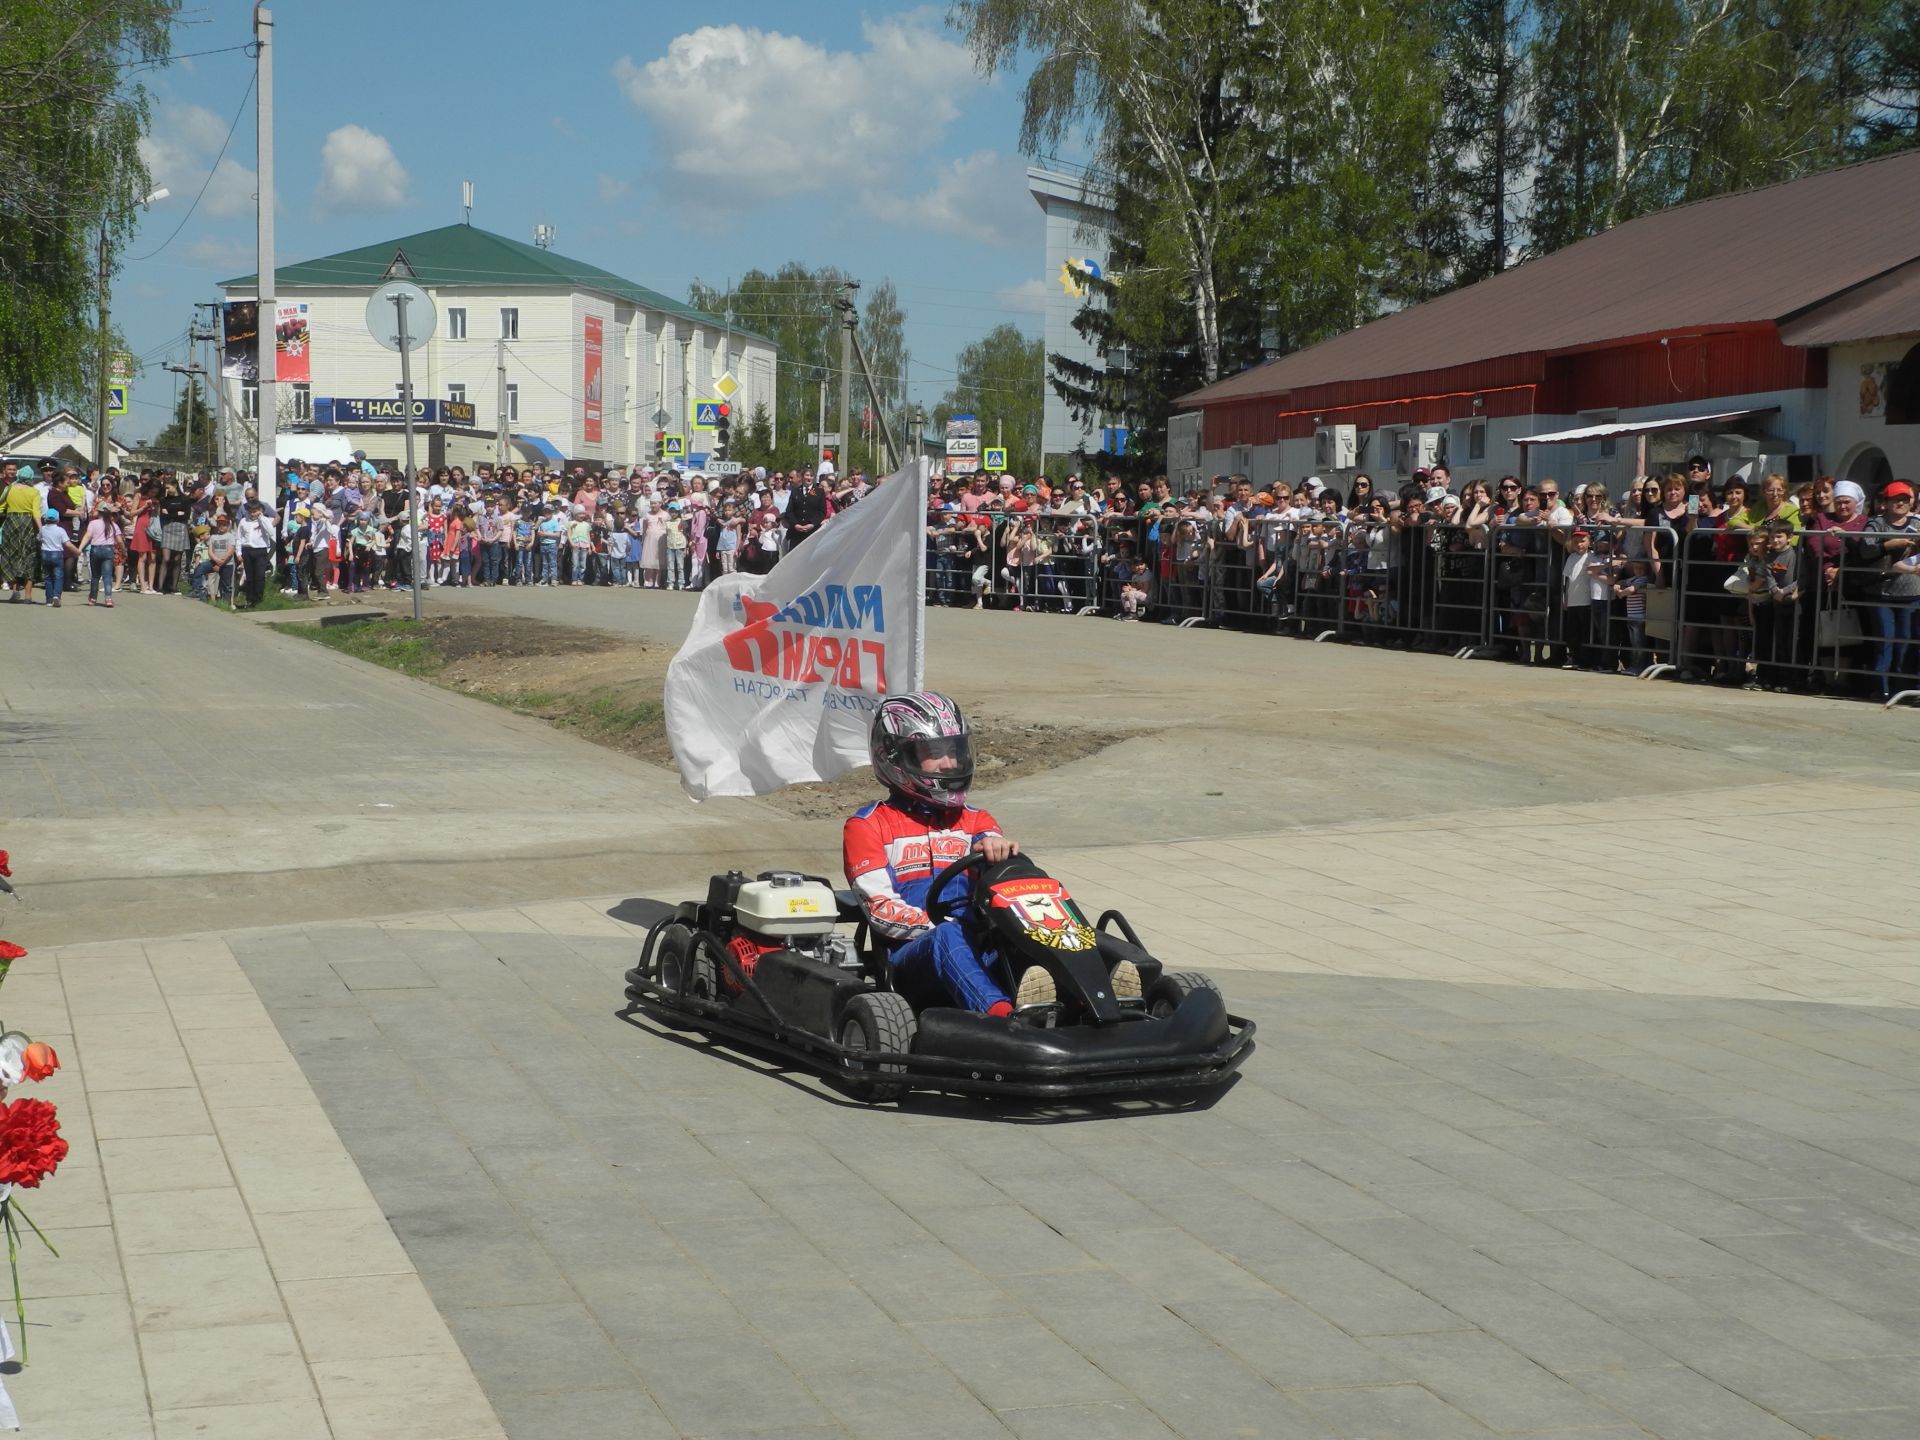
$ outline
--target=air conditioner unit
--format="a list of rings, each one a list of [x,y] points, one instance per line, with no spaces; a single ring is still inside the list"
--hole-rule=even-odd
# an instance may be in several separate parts
[[[1447,464],[1447,436],[1445,431],[1419,431],[1414,438],[1414,469],[1430,468],[1435,465]]]
[[[1315,431],[1316,456],[1315,470],[1337,470],[1354,468],[1357,464],[1358,428],[1350,423],[1318,427]]]

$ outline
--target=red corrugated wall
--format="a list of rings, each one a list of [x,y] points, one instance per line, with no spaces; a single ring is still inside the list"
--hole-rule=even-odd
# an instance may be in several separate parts
[[[1785,346],[1770,325],[1703,335],[1674,333],[1662,347],[1658,336],[1604,349],[1557,355],[1534,352],[1407,375],[1302,388],[1285,395],[1251,397],[1205,406],[1205,448],[1219,449],[1238,444],[1259,445],[1312,436],[1316,416],[1368,430],[1391,424],[1432,425],[1473,416],[1572,415],[1583,411],[1631,408],[1804,388],[1826,387],[1826,352]]]

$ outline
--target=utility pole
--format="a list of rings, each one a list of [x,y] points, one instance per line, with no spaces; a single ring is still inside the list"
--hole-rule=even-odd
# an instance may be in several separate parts
[[[846,470],[846,456],[849,449],[850,421],[850,401],[853,365],[852,353],[857,316],[853,300],[859,288],[858,282],[842,281],[839,286],[840,294],[835,302],[842,315],[839,428],[840,440],[840,470]]]
[[[98,287],[98,338],[94,462],[103,473],[107,469],[110,458],[108,400],[110,378],[109,369],[109,296],[110,271],[109,264],[108,216],[103,214],[100,224],[97,247]]]
[[[507,401],[507,384],[505,358],[505,337],[497,340],[497,406],[496,467],[506,465],[508,454],[509,428]]]
[[[257,76],[257,286],[256,352],[258,356],[256,422],[258,441],[256,460],[256,492],[269,514],[274,510],[277,492],[277,409],[275,392],[277,376],[277,329],[275,309],[273,114],[271,36],[274,19],[265,5],[256,3],[254,10]]]
[[[196,302],[195,338],[208,341],[213,362],[208,369],[208,381],[215,398],[215,428],[214,466],[225,469],[230,448],[227,421],[227,400],[224,382],[224,342],[222,333],[221,312],[218,302]],[[212,312],[203,331],[200,326],[198,314],[202,309]]]
[[[191,357],[186,365],[167,363],[162,366],[164,370],[184,376],[188,385],[183,448],[187,463],[191,467],[193,460],[193,423],[198,377],[207,373],[204,367]],[[199,335],[194,331],[194,339]]]
[[[840,312],[843,331],[843,356],[849,348],[857,361],[866,385],[870,405],[889,459],[888,467],[889,473],[900,468],[900,457],[864,351],[857,334],[858,313],[850,294],[844,294],[834,302]],[[842,387],[842,437],[843,455],[846,446],[847,404],[847,389]],[[848,386],[851,382],[851,362],[843,360],[843,378]],[[850,282],[842,289],[857,290],[858,286]],[[824,388],[822,423],[824,427]]]
[[[818,431],[816,435],[816,460],[815,473],[817,478],[819,472],[819,467],[825,463],[826,444],[827,384],[827,372],[825,367],[816,367],[815,374],[819,392],[818,419]]]
[[[392,296],[396,314],[398,346],[401,362],[405,461],[408,484],[408,506],[411,571],[412,618],[417,624],[423,617],[422,583],[424,576],[424,556],[426,548],[421,542],[418,495],[418,473],[415,463],[415,437],[413,417],[414,393],[411,372],[408,315],[409,295],[402,293]]]
[[[680,396],[679,433],[684,437],[690,434],[691,427],[688,423],[691,417],[690,400],[690,350],[694,335],[690,332],[679,338],[680,358]],[[683,437],[683,459],[686,441]]]

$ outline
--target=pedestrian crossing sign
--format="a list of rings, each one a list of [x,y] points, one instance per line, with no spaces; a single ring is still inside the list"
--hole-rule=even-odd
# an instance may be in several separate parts
[[[108,390],[108,402],[107,411],[108,415],[123,416],[129,414],[129,387],[125,385],[109,385]]]
[[[982,468],[988,472],[999,473],[1007,471],[1007,449],[1000,447],[988,447],[983,450]]]
[[[720,402],[695,402],[694,429],[712,429],[717,427],[720,417]]]
[[[683,459],[686,453],[685,436],[677,434],[667,434],[661,438],[661,458],[671,460]]]

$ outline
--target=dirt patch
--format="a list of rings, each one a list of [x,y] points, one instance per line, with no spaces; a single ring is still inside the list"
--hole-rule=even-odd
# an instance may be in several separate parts
[[[456,615],[429,618],[421,622],[375,621],[341,627],[286,627],[339,650],[542,720],[588,740],[666,769],[675,766],[661,704],[664,675],[674,650],[601,632],[513,616]],[[996,714],[988,704],[962,693],[956,696],[973,716],[976,732],[976,772],[982,784],[1000,784],[1091,756],[1135,733],[1027,722]],[[832,783],[789,786],[766,799],[797,817],[813,820],[841,815],[875,793],[872,775],[863,769]]]

